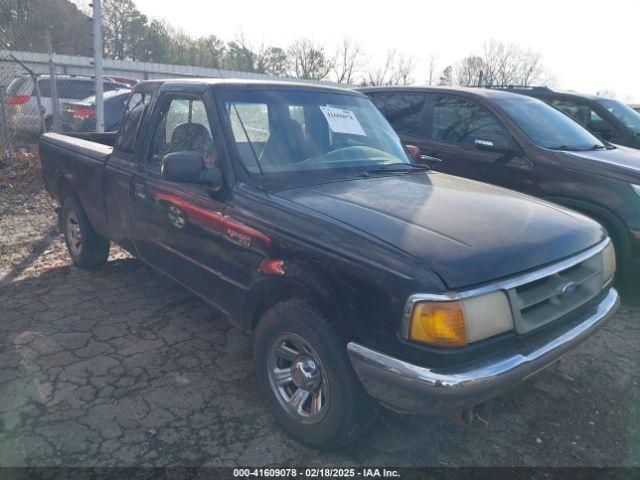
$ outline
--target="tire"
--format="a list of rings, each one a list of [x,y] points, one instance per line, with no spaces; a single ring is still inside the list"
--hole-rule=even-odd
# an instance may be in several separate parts
[[[629,268],[630,250],[628,245],[618,232],[620,231],[608,222],[599,221],[601,225],[605,230],[609,236],[613,244],[616,256],[616,286],[624,289],[629,283],[634,281],[637,277],[637,272],[635,272]]]
[[[309,301],[296,299],[279,303],[267,311],[261,319],[255,332],[254,347],[254,361],[259,384],[268,406],[284,431],[300,442],[314,449],[334,449],[356,439],[376,420],[380,405],[367,395],[353,370],[347,355],[346,343],[329,323],[322,311]],[[301,403],[299,410],[289,406],[304,397],[305,401]],[[278,379],[282,379],[282,385],[277,387]]]
[[[75,266],[87,270],[96,270],[102,267],[106,262],[108,257],[110,246],[109,241],[95,232],[88,219],[77,198],[71,196],[64,200],[61,214],[63,231],[68,252]]]

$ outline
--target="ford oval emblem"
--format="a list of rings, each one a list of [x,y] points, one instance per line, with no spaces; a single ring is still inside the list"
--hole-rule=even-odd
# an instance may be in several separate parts
[[[570,282],[566,284],[562,287],[561,294],[564,297],[569,296],[575,293],[577,286],[574,282]]]

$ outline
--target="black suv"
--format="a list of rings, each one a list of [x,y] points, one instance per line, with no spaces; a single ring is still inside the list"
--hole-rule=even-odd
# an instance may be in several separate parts
[[[640,149],[640,114],[631,107],[617,100],[595,95],[572,92],[560,92],[544,87],[506,87],[507,91],[537,98],[553,106],[571,117],[595,135],[606,141],[633,148]]]
[[[506,187],[540,197],[569,207],[591,216],[607,228],[614,242],[618,256],[618,266],[625,274],[640,270],[640,154],[635,150],[604,143],[561,112],[534,98],[498,90],[450,88],[390,87],[360,89],[370,97],[390,122],[405,144],[417,146],[420,150],[417,160],[430,165],[436,170]]]

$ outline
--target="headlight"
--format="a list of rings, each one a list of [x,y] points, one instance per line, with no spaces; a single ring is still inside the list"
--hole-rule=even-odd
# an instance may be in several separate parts
[[[608,282],[614,275],[616,270],[616,256],[615,249],[611,241],[605,248],[602,255],[603,267],[603,278],[604,282]]]
[[[405,321],[406,326],[405,335],[410,340],[435,346],[444,347],[460,347],[513,329],[514,325],[510,307],[506,294],[502,290],[489,293],[456,301],[420,301],[419,299],[409,300]]]
[[[640,195],[640,185],[630,184],[634,191],[639,195]]]

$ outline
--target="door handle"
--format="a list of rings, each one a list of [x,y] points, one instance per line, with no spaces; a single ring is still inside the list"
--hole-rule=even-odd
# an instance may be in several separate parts
[[[437,157],[426,155],[420,155],[420,160],[431,163],[441,163],[444,161],[443,160]]]
[[[146,192],[145,185],[141,183],[135,182],[133,184],[133,192],[134,196],[142,199],[146,199]]]

